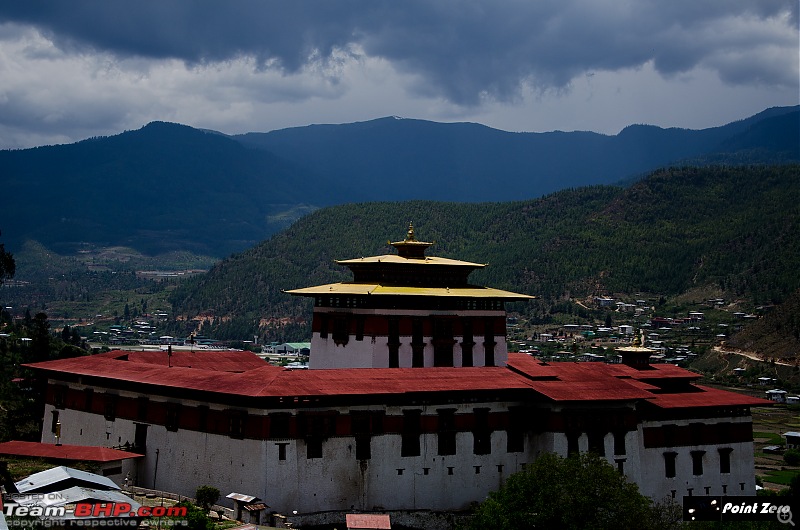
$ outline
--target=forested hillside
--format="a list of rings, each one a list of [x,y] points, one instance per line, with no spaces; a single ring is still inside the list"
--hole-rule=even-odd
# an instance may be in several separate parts
[[[533,199],[565,188],[633,182],[648,172],[667,165],[738,165],[800,162],[800,110],[796,107],[768,109],[747,119],[704,130],[669,129],[635,124],[614,135],[580,132],[512,133],[470,123],[445,123],[389,118],[350,124],[302,127],[233,137],[176,124],[154,122],[138,130],[72,144],[14,151],[0,151],[0,224],[7,247],[14,253],[31,239],[64,256],[109,247],[127,247],[151,257],[175,251],[219,258],[249,248],[318,207],[364,201],[435,200],[477,202]]]
[[[392,252],[386,241],[401,239],[410,220],[414,222],[419,238],[437,242],[429,254],[489,263],[489,267],[472,275],[471,281],[540,296],[540,301],[519,308],[527,312],[542,312],[564,298],[600,294],[648,292],[668,296],[702,288],[754,304],[779,303],[800,287],[796,266],[800,259],[800,165],[783,166],[684,168],[661,170],[627,189],[600,186],[567,190],[529,201],[473,204],[423,202],[353,204],[322,209],[302,219],[283,232],[245,252],[226,259],[201,278],[187,282],[172,297],[175,313],[190,318],[202,313],[216,317],[212,329],[219,336],[241,336],[258,328],[270,338],[300,331],[292,327],[310,314],[308,302],[285,295],[282,290],[349,278],[349,272],[332,260]],[[274,320],[264,327],[266,320],[290,316],[290,328],[280,327]]]

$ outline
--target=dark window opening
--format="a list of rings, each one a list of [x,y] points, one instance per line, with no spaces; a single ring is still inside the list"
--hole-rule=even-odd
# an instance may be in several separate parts
[[[357,460],[367,460],[371,458],[371,437],[368,435],[357,435],[355,438],[356,452],[356,456],[355,454]]]
[[[114,421],[116,416],[116,408],[117,400],[118,396],[111,394],[105,394],[104,418],[109,421]]]
[[[349,341],[349,325],[347,317],[337,317],[334,319],[333,338],[334,342],[337,346],[340,345],[346,345]]]
[[[420,456],[421,414],[421,410],[405,410],[403,413],[403,421],[401,441],[401,457]]]
[[[676,475],[676,461],[677,453],[673,452],[664,452],[665,472],[665,478],[674,478]]]
[[[494,319],[486,319],[484,323],[485,328],[484,339],[485,361],[485,366],[495,366],[495,345],[496,347],[494,328]]]
[[[149,398],[142,396],[137,398],[137,419],[140,421],[147,421],[147,416],[148,412]]]
[[[437,438],[438,442],[438,455],[456,455],[455,409],[438,409],[438,416]]]
[[[92,412],[92,407],[93,401],[94,389],[90,388],[84,388],[84,410],[87,412]]]
[[[614,455],[626,455],[625,432],[623,431],[618,431],[613,434],[614,442]]]
[[[322,458],[322,438],[318,436],[310,436],[305,439],[307,451],[307,459]]]
[[[273,439],[283,439],[291,437],[290,436],[289,430],[291,413],[275,413],[273,414],[269,414],[269,437]]]
[[[147,428],[149,427],[147,424],[137,423],[135,424],[134,445],[136,452],[142,453],[146,453]]]
[[[473,352],[474,342],[472,324],[470,320],[466,319],[462,321],[462,342],[461,346],[462,352],[462,367],[471,367],[474,365]]]
[[[664,444],[667,447],[673,447],[676,442],[676,431],[677,427],[673,424],[667,424],[662,427],[663,430]]]
[[[365,317],[361,315],[356,317],[356,334],[355,341],[363,341],[364,337]]]
[[[281,461],[285,461],[287,458],[287,449],[288,443],[277,443],[276,445],[278,448],[278,459]]]
[[[59,411],[55,410],[52,411],[51,428],[51,433],[55,434],[57,435],[59,419]]]
[[[624,464],[626,460],[627,459],[615,459],[617,466],[618,471],[620,474],[624,474]]]
[[[65,405],[65,400],[67,389],[66,387],[60,385],[54,387],[54,407],[58,409],[63,409]]]
[[[574,455],[579,453],[579,441],[580,433],[576,432],[570,432],[566,433],[567,439],[567,448],[568,456]]]
[[[691,423],[689,426],[690,437],[691,441],[691,445],[698,445],[702,444],[703,440],[703,427],[704,427],[702,423]]]
[[[452,322],[450,319],[441,318],[433,319],[433,334],[432,341],[434,349],[434,366],[439,367],[451,367],[454,365],[453,360],[453,347],[455,343]]]
[[[103,469],[102,471],[102,475],[108,477],[106,476],[118,475],[122,474],[122,466],[116,466],[118,467],[114,467]]]
[[[425,346],[423,330],[423,322],[421,318],[414,318],[412,321],[412,340],[411,344],[412,350],[412,367],[424,367],[424,350]]]
[[[388,322],[388,334],[389,364],[390,369],[399,367],[399,349],[400,345],[399,332],[399,320],[395,318],[391,318]]]
[[[491,454],[491,431],[489,427],[488,414],[490,409],[486,408],[476,408],[474,411],[475,424],[473,432],[473,452],[477,455]]]
[[[593,453],[599,456],[605,456],[605,452],[604,433],[597,431],[592,431],[588,433],[588,450]]]
[[[320,324],[320,338],[327,339],[328,337],[328,316],[325,314],[319,314]]]
[[[731,454],[733,449],[731,448],[718,448],[719,453],[720,465],[720,473],[730,473]]]
[[[209,408],[207,405],[201,405],[197,407],[198,417],[198,426],[200,431],[203,432],[207,431],[208,422]]]
[[[703,457],[706,451],[691,451],[693,475],[698,476],[703,475]]]
[[[176,403],[168,403],[167,408],[165,426],[168,431],[177,431],[179,426],[180,404]]]
[[[509,423],[507,431],[507,452],[523,452],[525,439],[525,416],[524,409],[517,407],[509,407]]]
[[[247,416],[247,412],[237,411],[230,411],[229,432],[229,437],[237,439],[243,439],[245,434],[245,428]]]

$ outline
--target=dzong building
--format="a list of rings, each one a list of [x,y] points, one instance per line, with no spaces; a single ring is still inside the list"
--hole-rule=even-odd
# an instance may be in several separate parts
[[[130,448],[145,457],[137,459],[130,481],[139,486],[192,496],[198,486],[207,485],[257,498],[275,512],[303,515],[352,511],[464,511],[543,453],[597,452],[653,499],[691,495],[755,495],[751,408],[766,401],[698,385],[699,375],[673,365],[648,363],[650,351],[638,345],[622,350],[622,364],[542,362],[526,354],[507,353],[505,302],[529,299],[526,295],[469,284],[469,273],[485,265],[426,255],[431,244],[417,240],[412,227],[404,240],[392,244],[398,253],[339,261],[353,272],[353,281],[295,289],[288,294],[314,298],[310,370],[293,370],[269,365],[251,353],[238,351],[110,352],[31,365],[47,382],[43,442],[53,443],[57,423],[63,444]]]

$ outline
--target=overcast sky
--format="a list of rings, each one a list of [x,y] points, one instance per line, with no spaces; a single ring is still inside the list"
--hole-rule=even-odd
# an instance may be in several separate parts
[[[750,116],[771,106],[798,105],[799,74],[798,0],[458,0],[191,1],[161,0],[0,1],[0,149],[69,142],[138,128],[156,119],[232,133],[269,130],[315,123],[345,123],[392,115],[438,121],[470,121],[509,131],[589,130],[613,135],[632,122],[697,129],[720,125]]]

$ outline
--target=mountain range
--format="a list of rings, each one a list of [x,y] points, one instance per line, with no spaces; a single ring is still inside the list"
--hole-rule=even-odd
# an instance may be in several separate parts
[[[207,273],[181,283],[169,296],[177,324],[183,326],[200,316],[211,324],[203,331],[219,338],[239,338],[260,332],[266,340],[293,340],[308,333],[290,325],[309,321],[310,303],[285,294],[285,290],[352,279],[349,271],[333,261],[394,252],[386,242],[403,238],[409,221],[413,221],[419,239],[437,242],[427,254],[482,263],[489,261],[489,266],[471,274],[470,282],[534,295],[539,298],[511,309],[526,312],[535,321],[546,321],[553,312],[572,310],[568,300],[584,300],[600,295],[679,300],[670,316],[686,315],[684,304],[722,298],[744,311],[785,302],[800,288],[797,266],[800,256],[800,164],[767,166],[669,168],[652,173],[629,187],[593,186],[564,190],[534,200],[485,203],[462,203],[421,201],[357,203],[324,208],[307,215],[273,237],[245,251],[222,260]],[[180,328],[172,334],[186,333],[194,329]]]
[[[67,254],[94,247],[125,246],[152,256],[177,250],[218,258],[247,249],[319,207],[356,202],[419,199],[476,203],[537,198],[564,188],[635,181],[648,172],[667,165],[766,164],[800,162],[800,106],[769,109],[744,120],[705,130],[668,129],[635,124],[612,136],[583,132],[511,133],[471,123],[440,123],[390,117],[360,123],[311,126],[231,136],[177,124],[153,122],[140,129],[70,144],[0,152],[0,228],[7,249],[16,250],[27,240],[35,240],[58,253]]]

